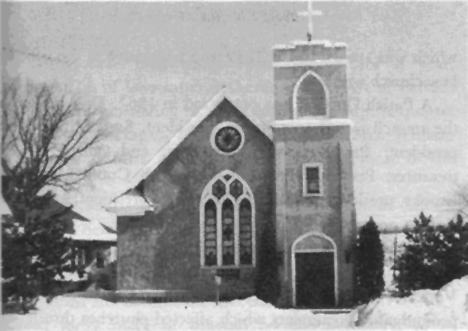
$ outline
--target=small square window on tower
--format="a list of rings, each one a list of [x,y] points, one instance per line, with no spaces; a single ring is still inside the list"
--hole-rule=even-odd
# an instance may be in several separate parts
[[[310,196],[323,196],[322,173],[322,164],[316,163],[309,163],[307,164],[303,164],[303,196],[307,197]]]

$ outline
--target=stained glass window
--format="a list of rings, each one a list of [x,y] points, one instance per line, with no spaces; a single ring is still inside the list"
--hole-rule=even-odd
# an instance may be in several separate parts
[[[240,258],[240,265],[248,265],[252,264],[252,212],[251,203],[247,199],[243,199],[240,204],[239,209],[239,222],[240,252],[239,250]]]
[[[242,142],[242,136],[240,132],[235,128],[231,126],[225,126],[217,131],[215,135],[215,143],[218,149],[223,152],[227,153],[231,153],[237,150],[240,146]]]
[[[220,180],[218,180],[213,184],[212,191],[214,196],[219,199],[224,196],[226,192],[226,188],[224,182]]]
[[[230,185],[230,194],[236,198],[236,199],[239,198],[240,195],[242,195],[243,191],[242,183],[238,180],[236,178]]]
[[[217,227],[216,206],[213,200],[208,200],[205,205],[205,220],[204,237],[205,241],[204,243],[205,265],[210,266],[217,264]]]
[[[224,171],[211,181],[212,184],[206,186],[202,195],[203,199],[202,220],[201,226],[203,227],[201,252],[202,256],[203,265],[215,267],[227,266],[231,267],[253,265],[255,260],[254,233],[254,213],[253,196],[251,191],[247,184],[237,175],[230,171]]]
[[[233,204],[230,200],[226,200],[222,206],[222,265],[235,265],[235,251],[234,228],[234,208]]]

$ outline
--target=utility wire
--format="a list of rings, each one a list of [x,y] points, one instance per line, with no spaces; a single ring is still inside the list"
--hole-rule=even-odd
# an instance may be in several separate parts
[[[30,57],[58,63],[64,63],[68,65],[71,65],[77,61],[75,60],[71,61],[69,60],[61,59],[50,55],[37,53],[33,52],[24,51],[8,47],[2,46],[2,50],[7,52],[20,54],[25,55]]]

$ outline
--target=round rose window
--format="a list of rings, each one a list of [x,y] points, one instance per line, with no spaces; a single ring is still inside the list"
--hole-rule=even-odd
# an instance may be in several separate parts
[[[234,123],[230,123],[228,124],[223,124],[221,127],[217,126],[213,131],[212,142],[215,148],[220,152],[224,154],[230,154],[234,153],[242,147],[243,141],[243,135],[242,131],[240,127]]]

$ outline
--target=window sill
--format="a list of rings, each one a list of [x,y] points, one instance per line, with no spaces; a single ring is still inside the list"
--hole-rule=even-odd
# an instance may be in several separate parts
[[[250,269],[255,267],[255,265],[243,265],[241,266],[201,266],[201,269],[206,270],[210,270],[227,269]]]
[[[303,194],[303,197],[322,197],[325,196],[321,193],[314,194],[310,193],[305,193],[307,194]]]

